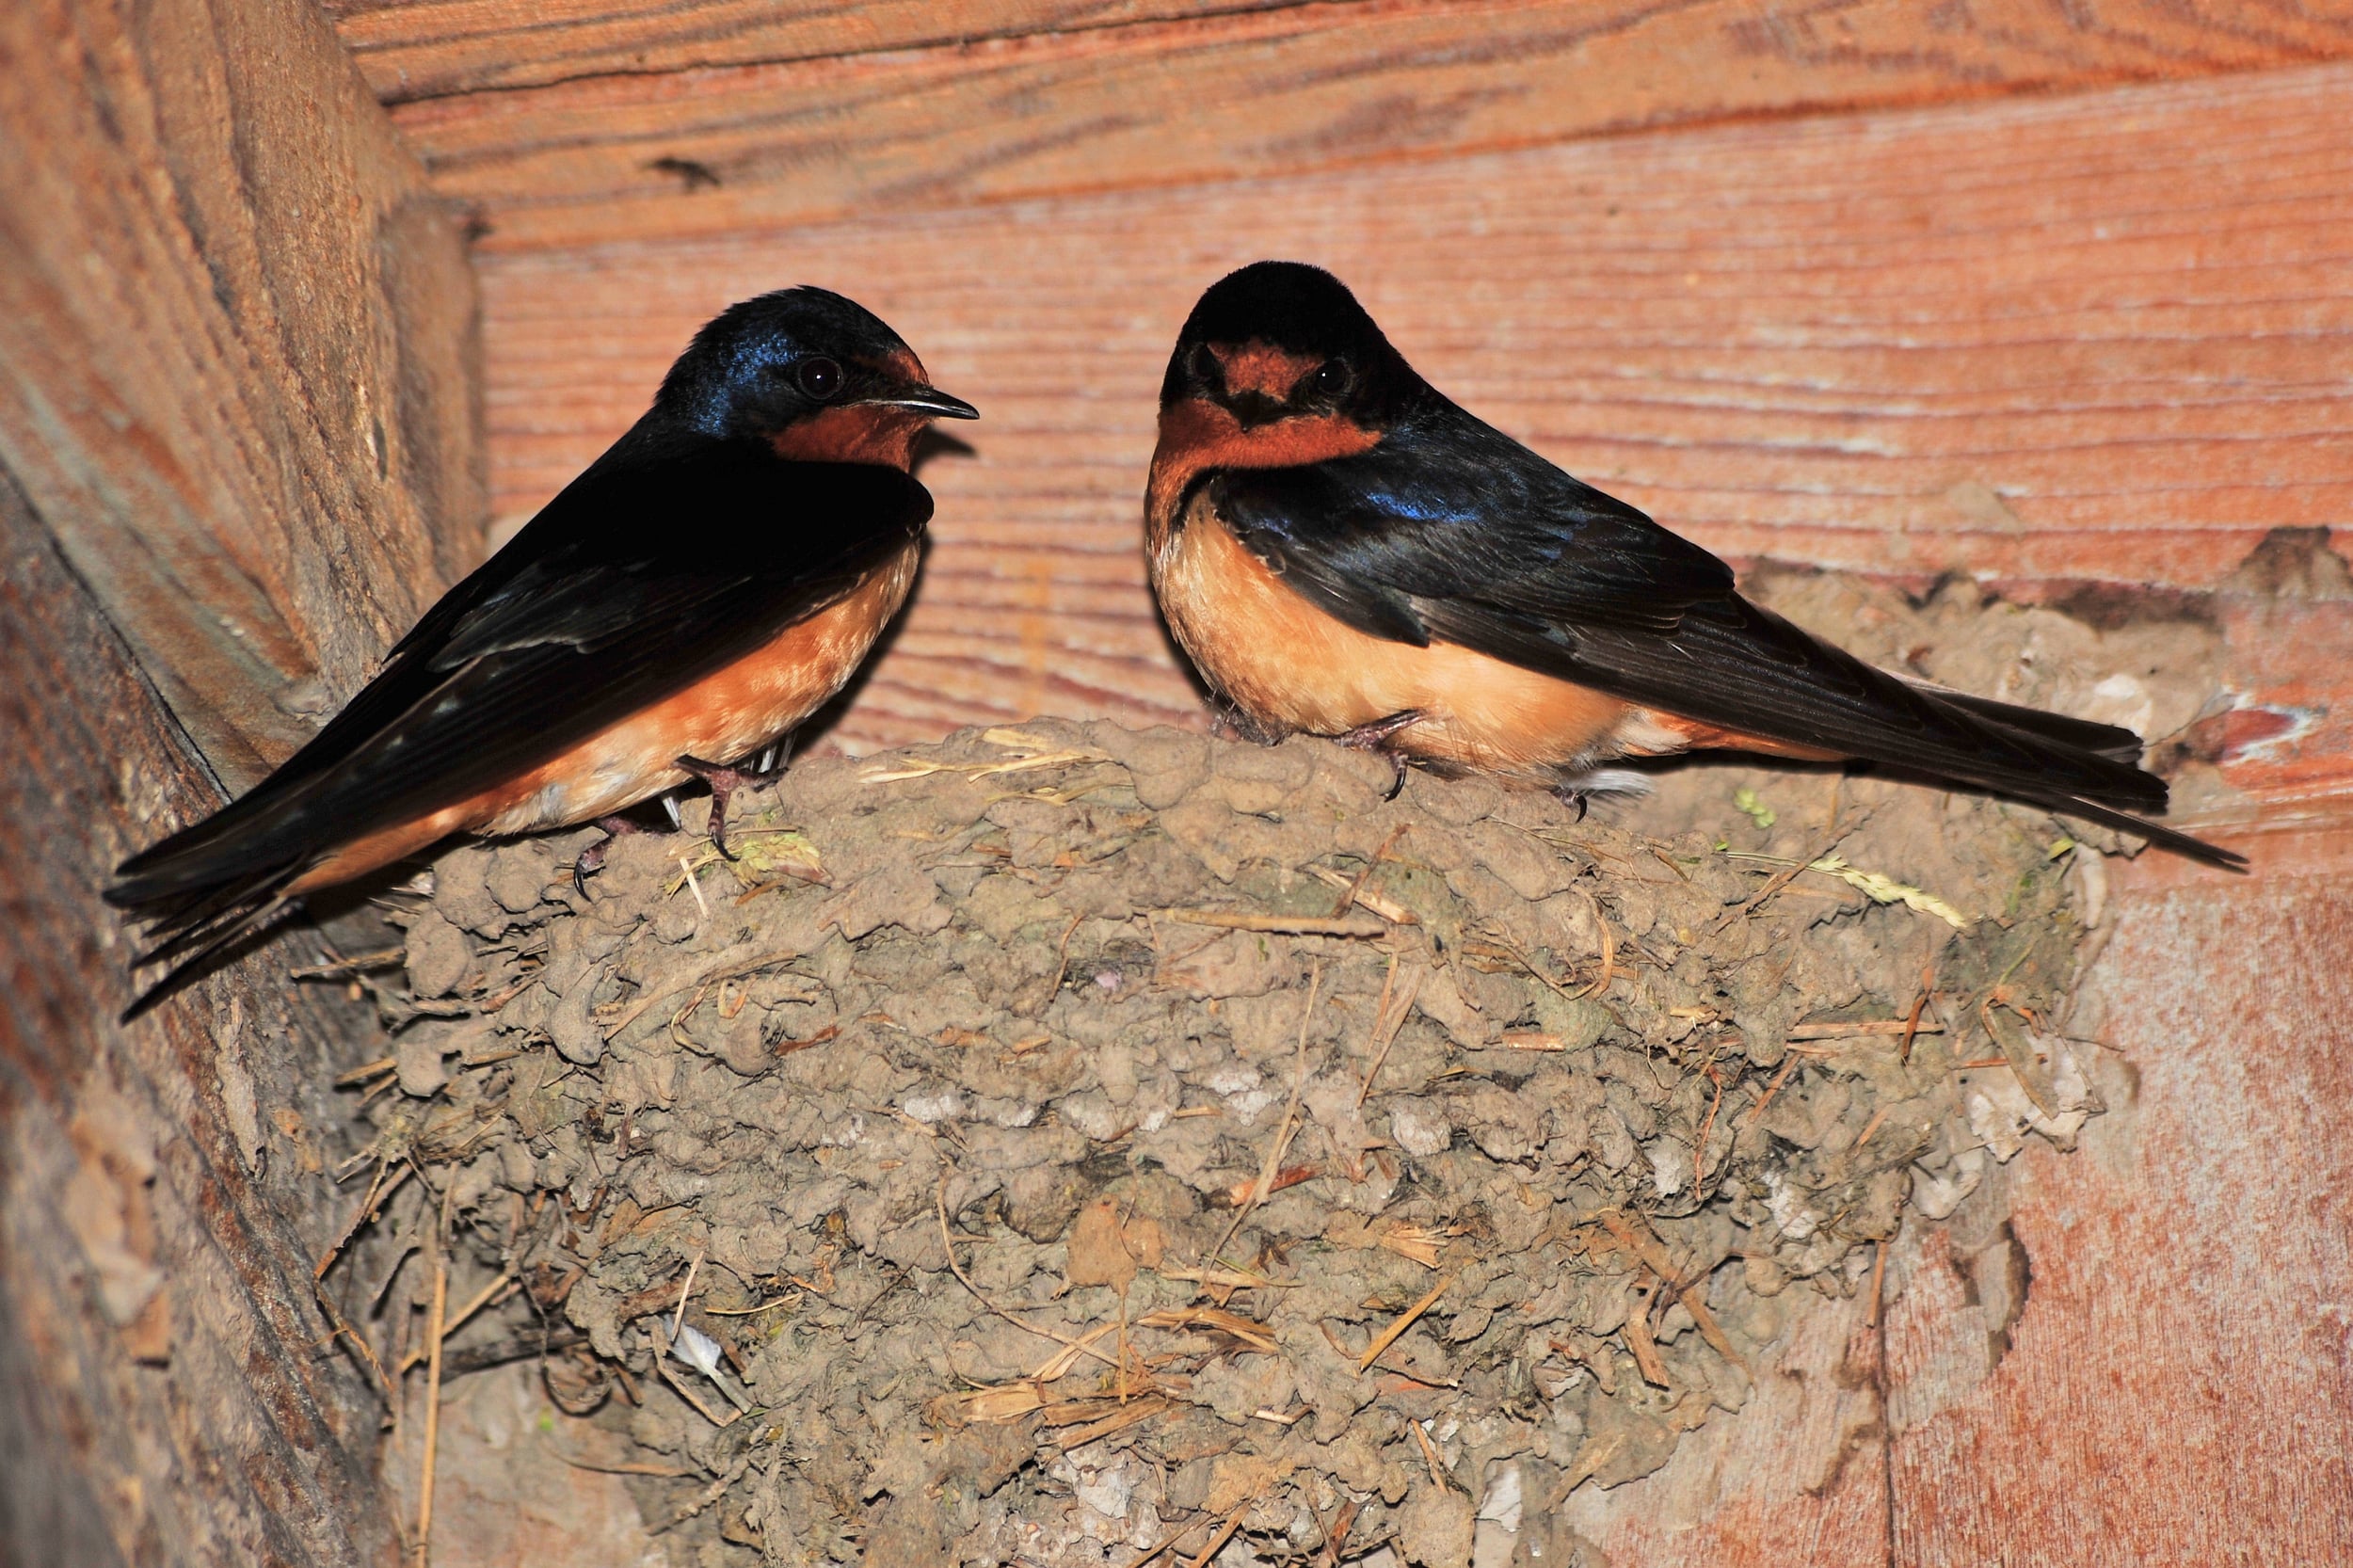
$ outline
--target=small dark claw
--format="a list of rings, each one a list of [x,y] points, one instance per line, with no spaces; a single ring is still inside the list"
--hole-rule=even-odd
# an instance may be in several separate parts
[[[1397,735],[1427,716],[1423,710],[1410,708],[1333,737],[1336,743],[1352,748],[1374,752],[1386,757],[1393,768],[1393,779],[1383,798],[1385,802],[1395,800],[1401,792],[1406,778],[1406,759],[1391,743]]]
[[[584,878],[601,870],[607,860],[607,852],[613,840],[625,835],[642,833],[648,830],[636,823],[621,816],[614,815],[598,819],[594,824],[608,835],[606,839],[585,848],[575,860],[572,878],[576,890],[584,900],[588,895]]]
[[[1577,823],[1581,823],[1585,820],[1589,807],[1590,797],[1586,791],[1564,786],[1554,789],[1553,794],[1565,805],[1575,806]]]
[[[709,786],[712,795],[708,835],[717,854],[731,863],[740,857],[728,847],[726,839],[726,815],[729,798],[736,790],[759,782],[760,776],[753,770],[717,764],[682,755],[674,760],[675,765],[702,780]]]
[[[1427,717],[1426,712],[1419,709],[1407,709],[1332,737],[1337,744],[1358,749],[1386,752],[1391,749],[1388,743],[1399,733]]]

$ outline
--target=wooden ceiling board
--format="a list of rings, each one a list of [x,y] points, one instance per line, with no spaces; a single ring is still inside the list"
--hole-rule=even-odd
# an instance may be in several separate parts
[[[1055,31],[1080,31],[1147,22],[1295,8],[1302,0],[324,0],[324,6],[372,88],[387,104],[599,77],[941,47]]]
[[[729,231],[925,207],[1369,164],[1705,120],[1952,99],[2311,62],[2353,52],[2353,1],[2091,0],[2063,8],[2036,0],[1876,0],[1785,9],[1742,0],[1366,0],[987,38],[969,43],[664,71],[618,70],[544,85],[417,99],[399,104],[394,118],[443,192],[476,212],[486,248],[511,248]]]
[[[930,738],[955,724],[1047,712],[1193,722],[1201,711],[1159,627],[1142,576],[1138,517],[1158,381],[1176,329],[1201,286],[1271,249],[1335,265],[1437,384],[1536,448],[1717,550],[1926,580],[1949,569],[1995,580],[2105,580],[2203,590],[2227,576],[2270,528],[2353,520],[2353,300],[2342,284],[2353,259],[2353,68],[2329,67],[2120,90],[2107,95],[1719,127],[1384,168],[1050,200],[681,241],[485,255],[488,401],[496,509],[512,520],[538,505],[634,417],[694,326],[734,297],[800,280],[853,292],[909,336],[941,383],[983,407],[969,456],[943,456],[923,471],[940,499],[930,559],[904,625],[837,734],[856,747]],[[2346,707],[2316,632],[2266,675],[2288,708]],[[2293,744],[2241,764],[2305,768],[2281,786],[2327,793],[2350,745],[2296,761]]]

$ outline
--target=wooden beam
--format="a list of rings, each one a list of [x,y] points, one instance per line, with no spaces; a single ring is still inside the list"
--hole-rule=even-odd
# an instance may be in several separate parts
[[[2278,525],[2341,526],[2353,511],[2343,368],[2353,352],[2353,303],[2339,284],[2353,262],[2353,67],[2328,67],[2023,102],[1692,131],[1227,185],[1078,198],[714,238],[486,256],[487,377],[497,510],[514,519],[538,504],[633,419],[696,324],[734,297],[804,280],[847,289],[907,334],[941,383],[982,406],[970,457],[942,456],[923,471],[941,502],[914,609],[838,733],[856,746],[931,738],[952,725],[1048,712],[1193,723],[1202,710],[1167,648],[1143,582],[1138,520],[1159,379],[1176,328],[1199,289],[1271,248],[1335,265],[1437,385],[1559,461],[1718,550],[1927,580],[1950,569],[2005,583],[2126,582],[2209,589]],[[2286,642],[2248,673],[2249,700],[2353,712],[2323,637]],[[2353,747],[2314,744],[2306,775],[2247,774],[2250,788],[2341,789]]]
[[[2353,1293],[2353,1146],[2334,1112],[2353,1092],[2353,1057],[2343,1048],[2353,995],[2344,957],[2353,947],[2353,902],[2345,874],[2353,820],[2339,821],[2334,874],[2201,879],[2199,887],[2143,892],[2128,873],[2113,907],[2114,935],[2086,988],[2087,1028],[2121,1060],[2108,1114],[2093,1119],[2072,1158],[2037,1146],[2020,1158],[2004,1267],[2025,1296],[1993,1321],[1975,1303],[1983,1269],[1942,1232],[1929,1234],[1888,1318],[1892,1559],[1926,1562],[1986,1560],[2043,1550],[2089,1561],[2340,1560],[2353,1533],[2353,1393],[2342,1305]]]
[[[320,16],[305,0],[28,0],[0,8],[0,741],[11,761],[0,792],[0,904],[9,926],[0,1002],[0,1561],[380,1564],[399,1550],[374,1464],[380,1407],[312,1304],[311,1260],[344,1214],[317,1164],[343,1115],[329,1084],[376,1026],[368,1011],[286,983],[281,963],[248,957],[122,1028],[132,939],[98,892],[116,860],[202,813],[301,742],[479,548],[482,508],[473,293],[461,238]]]
[[[1280,8],[1301,0],[678,0],[654,8],[628,0],[327,0],[325,8],[374,91],[387,104],[606,75],[650,73],[972,43],[1040,33],[1093,30],[1144,22]]]
[[[313,1134],[341,1122],[330,1080],[376,1027],[370,1011],[285,983],[282,965],[255,959],[215,976],[126,1031],[112,1020],[132,993],[125,971],[130,940],[97,896],[109,865],[218,800],[206,769],[10,476],[0,469],[0,737],[10,762],[0,787],[0,904],[8,927],[0,1003],[0,1562],[275,1564],[355,1568],[390,1561],[398,1545],[375,1477],[378,1406],[311,1303],[311,1260],[349,1200],[319,1176]]]
[[[516,248],[793,223],[907,208],[1369,164],[1705,120],[1924,102],[2309,62],[2353,53],[2353,8],[2339,0],[2288,9],[2259,0],[2092,0],[2062,9],[2025,0],[1957,8],[1941,0],[1897,0],[1785,10],[1745,0],[1401,0],[1397,3],[1301,5],[905,50],[650,72],[633,71],[403,104],[396,120],[444,191],[478,209],[491,247]]]
[[[223,779],[247,784],[300,743],[479,548],[481,512],[472,355],[474,314],[463,242],[319,15],[305,0],[174,0],[161,5],[24,0],[0,12],[0,457]]]

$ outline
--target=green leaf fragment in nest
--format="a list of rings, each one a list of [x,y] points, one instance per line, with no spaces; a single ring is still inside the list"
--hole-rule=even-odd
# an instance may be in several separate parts
[[[736,847],[741,866],[763,881],[780,874],[792,875],[807,880],[817,880],[824,872],[817,847],[798,830],[789,830],[764,831],[744,835]]]

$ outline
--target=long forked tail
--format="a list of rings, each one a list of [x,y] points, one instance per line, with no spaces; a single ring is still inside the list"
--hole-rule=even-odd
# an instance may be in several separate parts
[[[1671,637],[1608,628],[1581,628],[1572,665],[1578,677],[1612,694],[1741,734],[1885,766],[1919,777],[1978,789],[2140,836],[2166,849],[2224,869],[2244,869],[2243,856],[2145,819],[2168,807],[2167,782],[2140,767],[2141,739],[2130,730],[1949,691],[1881,671],[1751,601],[1736,597],[1689,611]]]
[[[215,961],[299,909],[300,899],[286,896],[282,889],[295,874],[291,871],[281,877],[191,897],[183,907],[165,911],[152,918],[144,934],[151,945],[133,959],[134,969],[167,965],[166,972],[145,987],[120,1016],[128,1023],[213,967]]]
[[[1924,687],[1980,720],[2004,730],[2020,744],[2053,748],[2073,755],[2137,765],[2142,742],[2132,730]],[[2039,791],[2013,778],[1984,785],[2028,804],[2143,838],[2153,845],[2225,870],[2245,870],[2246,856],[2099,799],[2059,788]]]
[[[125,1022],[144,1013],[249,937],[295,911],[299,902],[286,892],[308,864],[308,856],[267,840],[232,842],[217,831],[217,816],[124,862],[103,897],[141,923],[147,947],[132,960],[135,970],[167,965],[167,972],[141,991],[123,1015]]]
[[[2243,871],[2247,865],[2246,857],[2237,852],[2206,841],[2162,824],[2078,797],[2054,795],[2045,797],[2006,789],[2000,792],[2062,815],[2071,815],[2147,840],[2151,844],[2223,870]]]

